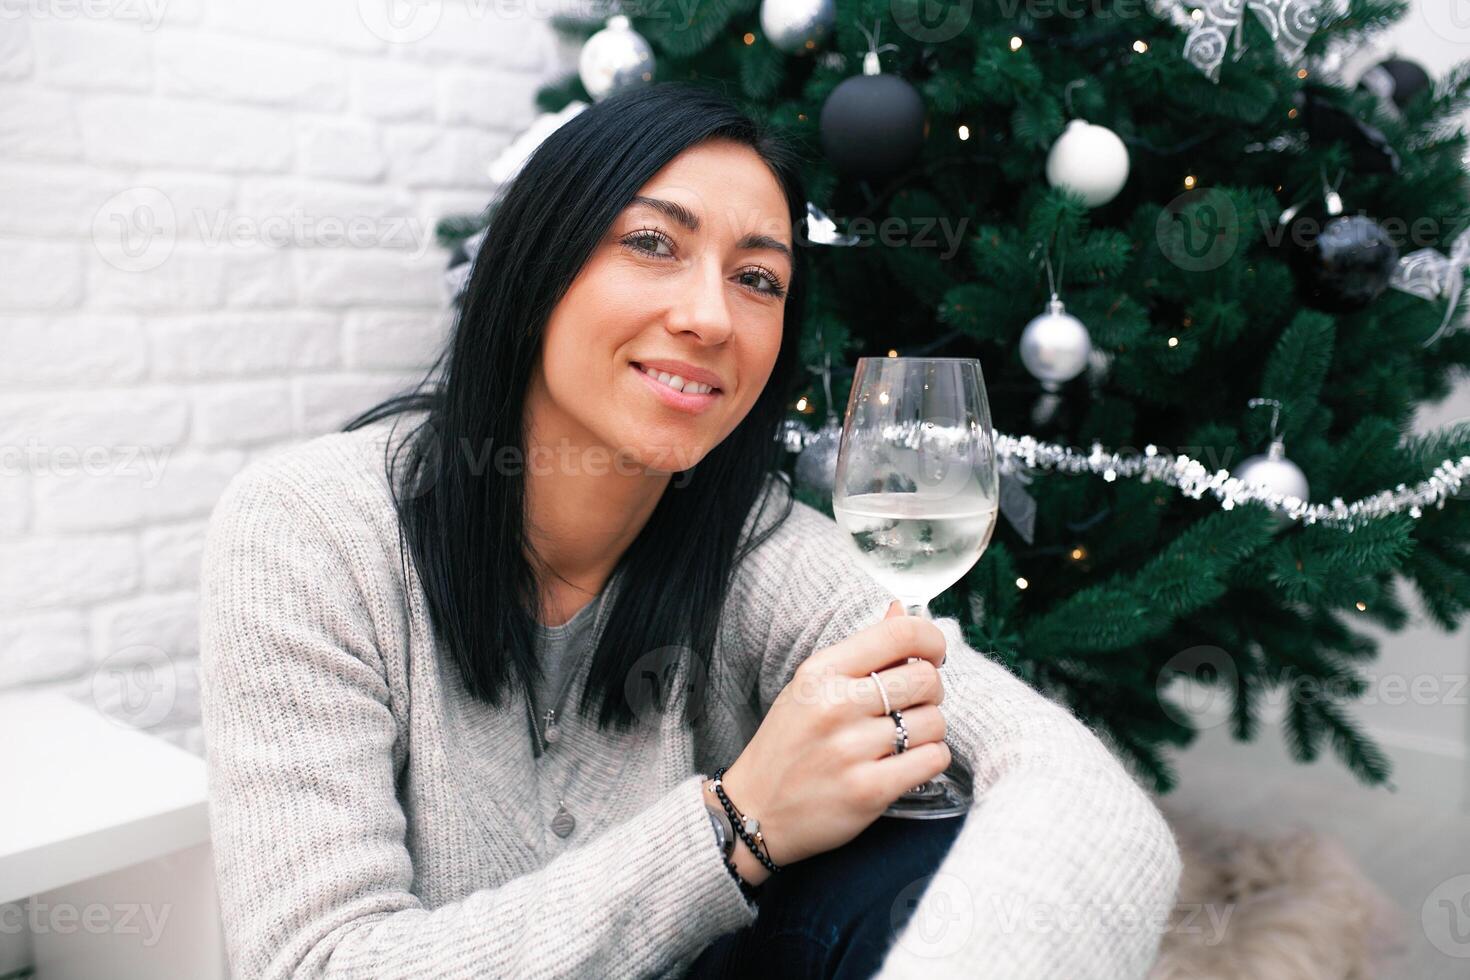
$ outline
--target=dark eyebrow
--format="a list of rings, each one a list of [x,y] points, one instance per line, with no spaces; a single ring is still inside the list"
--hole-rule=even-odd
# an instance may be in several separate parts
[[[629,206],[644,206],[658,211],[690,231],[698,232],[701,226],[698,216],[682,205],[673,201],[637,195],[631,201]],[[774,251],[786,257],[788,261],[793,259],[791,249],[777,239],[761,234],[750,234],[741,239],[737,247],[743,250],[765,249]]]

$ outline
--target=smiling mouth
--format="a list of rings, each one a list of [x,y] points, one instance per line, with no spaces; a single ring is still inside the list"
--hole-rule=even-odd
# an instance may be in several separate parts
[[[722,390],[715,386],[679,379],[682,383],[681,387],[675,387],[667,382],[659,379],[661,375],[677,379],[677,375],[670,375],[666,372],[655,372],[651,371],[638,362],[630,362],[632,367],[651,379],[667,388],[671,391],[688,395],[708,395],[719,394]]]

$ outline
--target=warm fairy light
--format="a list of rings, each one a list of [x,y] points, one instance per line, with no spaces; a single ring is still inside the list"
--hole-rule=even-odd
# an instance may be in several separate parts
[[[1027,579],[1023,577],[1018,577],[1015,583],[1017,588],[1023,590],[1029,586],[1029,583]]]
[[[1197,178],[1193,175],[1188,175],[1183,179],[1184,187],[1188,190],[1194,189],[1197,183]]]
[[[1204,17],[1204,12],[1200,9],[1193,9],[1190,15],[1193,20],[1198,21],[1202,20]]]
[[[966,141],[971,137],[969,126],[961,124],[958,128],[957,132],[958,138],[962,141]]]
[[[888,392],[886,390],[879,392],[879,402],[884,405],[888,404],[889,400]]]
[[[1295,119],[1299,114],[1298,109],[1293,108],[1288,111],[1288,117],[1291,119]]]
[[[894,349],[890,349],[887,353],[887,357],[893,358],[898,356],[898,352]]]
[[[1167,344],[1170,348],[1174,348],[1178,346],[1179,340],[1177,336],[1172,336],[1168,338]]]
[[[1013,36],[1010,40],[1010,49],[1013,51],[1019,51],[1023,44],[1024,43],[1022,38],[1018,36]]]
[[[1141,54],[1147,53],[1149,49],[1148,43],[1141,39],[1134,41],[1133,50],[1138,53]]]
[[[1076,546],[1070,553],[1070,557],[1075,561],[1081,561],[1087,557],[1087,551],[1081,546]]]
[[[1300,79],[1306,79],[1309,73],[1306,68],[1298,69],[1297,76]]]
[[[808,410],[808,402],[807,397],[803,396],[798,399],[796,404],[796,408],[798,411],[805,412]]]
[[[797,118],[801,121],[806,121],[808,116],[804,113],[799,113]]]
[[[743,41],[747,46],[755,44],[755,36],[753,32],[748,32],[743,35]]]
[[[1356,608],[1361,612],[1366,611],[1367,607],[1365,603],[1361,601],[1355,603]]]

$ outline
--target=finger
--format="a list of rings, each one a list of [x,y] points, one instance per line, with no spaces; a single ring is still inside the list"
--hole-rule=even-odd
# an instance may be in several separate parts
[[[903,608],[897,600],[893,600],[884,615],[884,619],[887,619],[905,615]]]
[[[891,755],[875,760],[869,764],[885,794],[892,799],[945,771],[953,758],[946,742],[939,740],[923,743],[897,755]]]
[[[905,754],[923,744],[942,741],[947,733],[947,724],[939,707],[931,704],[917,706],[901,712],[904,727],[909,735]],[[867,758],[878,759],[894,754],[897,726],[893,718],[887,715],[878,718],[864,719],[861,725],[863,744],[868,749]]]
[[[881,670],[910,657],[917,657],[930,661],[937,667],[945,655],[946,637],[931,620],[904,615],[884,619],[851,635],[823,651],[825,665],[851,677],[861,677],[872,671]]]
[[[944,692],[942,676],[929,660],[915,660],[877,672],[877,681],[871,676],[855,683],[867,715],[885,715],[894,708],[903,709],[922,703],[942,703]],[[885,709],[883,692],[887,694],[887,705]],[[884,691],[878,690],[880,682]]]

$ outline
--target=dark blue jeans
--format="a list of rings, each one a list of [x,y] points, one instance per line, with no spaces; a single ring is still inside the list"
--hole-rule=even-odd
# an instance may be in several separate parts
[[[699,954],[685,975],[686,980],[729,980],[757,976],[764,980],[867,980],[875,974],[923,892],[913,885],[936,871],[963,823],[963,817],[927,820],[880,817],[853,839],[840,847],[793,864],[766,879],[758,903],[760,910],[754,924],[717,938]]]

